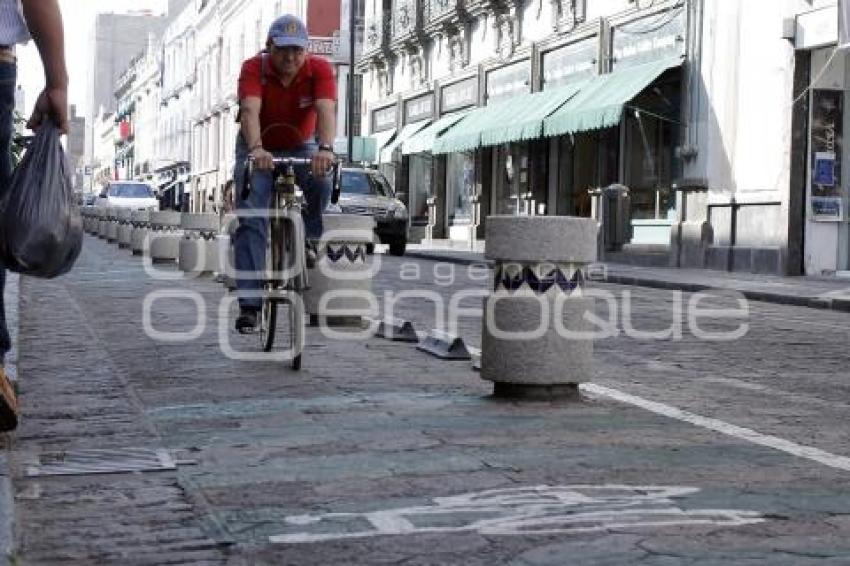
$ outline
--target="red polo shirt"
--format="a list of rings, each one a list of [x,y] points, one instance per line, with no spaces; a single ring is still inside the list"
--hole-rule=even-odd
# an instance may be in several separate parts
[[[262,55],[259,54],[243,63],[238,84],[238,96],[241,101],[246,97],[257,97],[262,99],[260,118],[261,129],[264,133],[262,137],[264,148],[270,151],[278,151],[292,149],[315,138],[317,115],[315,101],[319,99],[337,100],[337,90],[332,66],[324,58],[309,55],[290,86],[284,87],[268,56],[265,65],[266,82],[264,87],[262,78],[263,68]]]

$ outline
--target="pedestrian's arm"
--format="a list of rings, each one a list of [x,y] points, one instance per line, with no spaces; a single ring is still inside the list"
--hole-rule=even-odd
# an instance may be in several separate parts
[[[67,132],[68,125],[67,108],[68,76],[66,65],[64,43],[64,28],[58,0],[22,0],[22,7],[27,26],[40,54],[44,66],[46,87],[39,97],[28,127],[35,128],[40,126],[46,116],[52,117],[62,132]]]

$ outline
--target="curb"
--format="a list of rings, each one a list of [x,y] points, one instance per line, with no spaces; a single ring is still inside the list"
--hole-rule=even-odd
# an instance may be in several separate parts
[[[692,293],[721,290],[732,291],[740,293],[749,300],[765,303],[850,313],[850,299],[834,298],[826,298],[818,296],[810,296],[788,295],[762,291],[737,289],[729,287],[720,287],[696,283],[680,282],[629,275],[612,274],[608,273],[602,281],[611,284],[666,290],[680,291]],[[478,259],[438,254],[415,250],[410,250],[405,255],[412,258],[462,265],[493,265],[492,260]]]
[[[0,564],[9,564],[9,557],[13,555],[14,549],[13,530],[14,526],[14,500],[9,459],[11,443],[7,443],[7,448],[0,456]],[[6,320],[11,339],[12,347],[6,358],[5,368],[16,389],[18,376],[20,313],[20,285],[21,279],[19,275],[7,271],[4,298]]]

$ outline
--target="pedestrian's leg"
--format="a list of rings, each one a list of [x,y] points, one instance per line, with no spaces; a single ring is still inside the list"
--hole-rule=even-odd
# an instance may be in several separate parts
[[[0,197],[8,190],[11,179],[12,166],[11,159],[11,142],[14,129],[13,114],[15,101],[14,96],[16,80],[16,65],[12,63],[0,63]],[[6,322],[4,295],[6,275],[4,265],[0,262],[0,368],[5,356],[11,348],[11,342]]]
[[[6,276],[6,270],[0,263],[0,368],[2,368],[6,356],[11,348],[11,340],[6,321],[5,312],[5,303],[4,296]]]
[[[245,168],[244,162],[235,166],[235,195],[237,212],[239,223],[234,236],[234,249],[237,277],[236,281],[240,307],[244,309],[259,310],[262,304],[258,293],[261,288],[261,281],[265,267],[268,227],[268,213],[272,184],[272,176],[270,172],[255,172],[253,177],[251,191],[246,200],[241,197],[244,183],[243,175]]]
[[[323,225],[322,216],[328,205],[330,200],[332,189],[331,175],[325,175],[320,177],[311,177],[305,180],[301,186],[305,188],[305,198],[307,206],[303,213],[306,236],[309,240],[317,240],[321,239],[323,232]]]
[[[14,96],[17,75],[15,63],[0,63],[0,196],[8,190],[11,178],[11,138],[13,131]],[[5,357],[11,348],[11,341],[6,322],[4,297],[6,276],[5,267],[0,263],[0,431],[8,431],[16,428],[18,407],[16,393],[3,368]]]

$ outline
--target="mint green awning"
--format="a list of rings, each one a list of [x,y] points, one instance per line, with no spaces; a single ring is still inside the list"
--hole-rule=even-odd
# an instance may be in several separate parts
[[[667,70],[682,65],[682,59],[677,57],[640,65],[605,75],[599,75],[589,80],[577,95],[544,121],[544,136],[555,136],[612,127],[620,123],[626,104],[639,94]]]
[[[477,109],[460,125],[435,142],[434,153],[446,153],[471,150],[480,147],[543,137],[543,120],[576,95],[583,82],[547,91],[522,95]]]
[[[405,125],[392,141],[385,146],[381,153],[381,163],[388,163],[392,161],[393,152],[405,141],[420,131],[428,125],[431,120],[425,120]]]
[[[435,141],[441,135],[453,126],[468,116],[470,112],[459,112],[461,113],[450,114],[442,117],[417,133],[402,143],[402,154],[407,155],[432,151]]]
[[[512,142],[541,138],[543,130],[543,121],[554,112],[575,96],[580,90],[585,82],[580,82],[566,86],[515,98],[506,103],[495,106],[489,114],[489,123],[481,132],[481,145],[489,146]]]
[[[391,128],[391,129],[371,134],[370,137],[375,140],[376,154],[377,161],[380,162],[380,158],[382,155],[382,150],[391,140],[396,132],[396,128]]]

